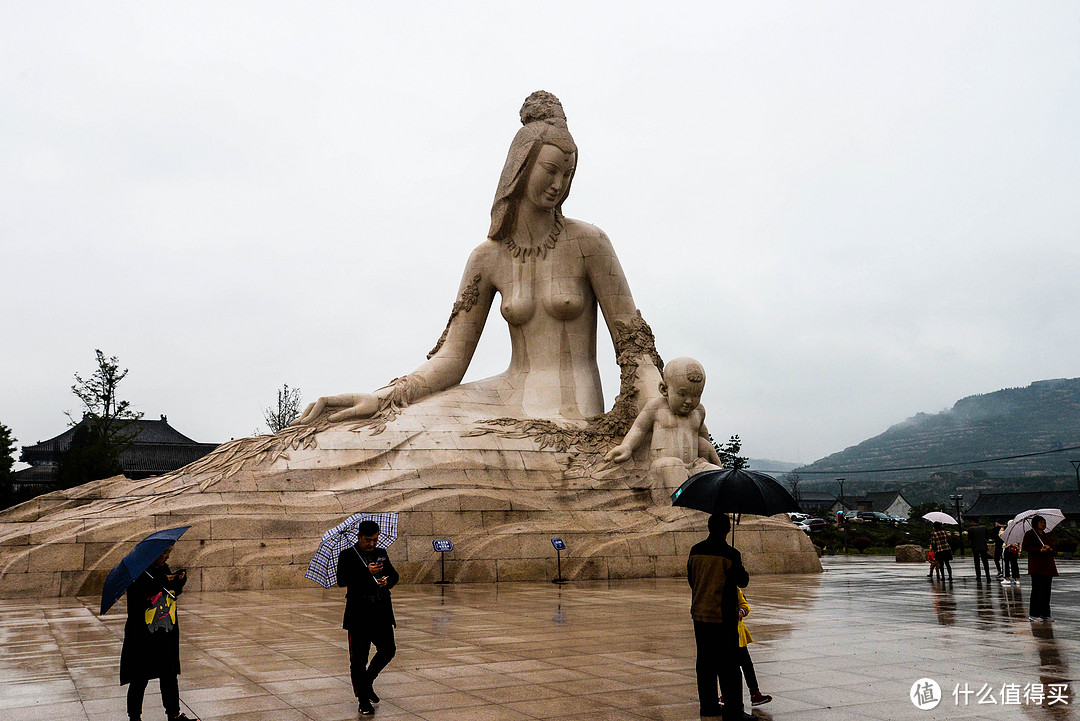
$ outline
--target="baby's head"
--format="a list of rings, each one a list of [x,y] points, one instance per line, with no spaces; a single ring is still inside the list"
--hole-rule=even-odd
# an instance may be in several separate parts
[[[671,411],[677,415],[688,415],[698,407],[705,383],[705,374],[702,365],[692,358],[683,357],[672,360],[664,367],[664,379],[659,386],[661,394],[666,398]]]

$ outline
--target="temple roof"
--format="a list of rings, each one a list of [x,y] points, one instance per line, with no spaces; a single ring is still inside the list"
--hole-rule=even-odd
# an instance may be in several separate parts
[[[160,420],[142,420],[131,421],[128,427],[133,435],[132,441],[121,453],[120,459],[124,474],[130,478],[142,478],[175,470],[204,456],[217,447],[217,443],[199,443],[180,433],[169,424],[166,416],[161,416]],[[19,459],[35,466],[40,465],[54,469],[48,472],[54,474],[62,456],[70,447],[77,426],[73,426],[53,438],[23,447]],[[44,480],[41,472],[33,476],[37,480]]]
[[[1011,518],[1026,510],[1049,508],[1059,508],[1067,517],[1080,517],[1080,491],[1035,491],[1033,492],[982,493],[964,513],[966,517],[983,516],[999,518]]]

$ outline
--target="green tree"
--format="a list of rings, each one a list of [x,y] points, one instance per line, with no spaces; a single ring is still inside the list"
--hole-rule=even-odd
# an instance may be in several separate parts
[[[739,455],[741,448],[741,440],[738,434],[731,436],[727,442],[722,445],[717,444],[710,435],[710,439],[725,469],[741,469],[746,467],[749,459],[747,457]]]
[[[10,477],[15,460],[14,455],[17,441],[12,434],[12,430],[1,422],[0,424],[0,479],[6,480]]]
[[[264,418],[271,433],[277,433],[286,427],[300,415],[301,399],[301,391],[297,388],[291,388],[285,383],[282,388],[277,391],[277,400],[276,407],[264,408]]]
[[[121,369],[116,356],[106,357],[101,350],[95,350],[97,367],[88,379],[76,374],[72,391],[84,405],[82,417],[78,422],[68,413],[69,418],[76,429],[71,446],[60,461],[59,478],[62,487],[68,487],[122,473],[121,455],[134,439],[134,433],[131,424],[142,417],[143,413],[132,411],[129,401],[118,398],[118,386],[128,373],[128,369]]]
[[[12,470],[15,460],[13,454],[16,449],[16,440],[12,434],[12,430],[0,422],[0,508],[7,508],[12,496],[11,490]]]

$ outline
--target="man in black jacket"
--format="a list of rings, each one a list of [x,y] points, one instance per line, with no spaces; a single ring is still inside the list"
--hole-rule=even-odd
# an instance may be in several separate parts
[[[391,600],[390,589],[399,581],[399,575],[388,558],[386,550],[376,546],[380,528],[374,521],[366,520],[358,525],[359,537],[357,544],[341,552],[338,559],[337,584],[348,588],[343,626],[348,632],[352,686],[358,701],[358,710],[363,715],[374,714],[373,704],[380,700],[373,688],[373,681],[394,656],[396,651],[393,629],[396,625]],[[372,644],[376,647],[376,652],[369,665],[368,656]]]
[[[711,516],[708,524],[710,536],[692,548],[688,559],[687,574],[692,591],[691,615],[693,620],[697,652],[696,672],[701,716],[722,716],[724,720],[755,718],[743,710],[742,678],[738,664],[738,588],[745,588],[750,578],[741,562],[741,554],[725,540],[731,526],[727,516],[721,513]],[[724,704],[720,703],[717,694],[718,681]]]
[[[976,579],[980,580],[980,562],[985,573],[987,581],[990,582],[988,550],[988,534],[987,529],[978,522],[974,517],[971,521],[971,525],[968,530],[968,538],[974,560]]]

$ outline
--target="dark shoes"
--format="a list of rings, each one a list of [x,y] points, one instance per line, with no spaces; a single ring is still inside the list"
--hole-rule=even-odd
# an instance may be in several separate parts
[[[379,704],[381,699],[370,686],[367,692],[368,700],[373,704]]]
[[[709,718],[714,717],[721,717],[723,713],[723,704],[718,704],[710,707],[701,707],[699,713],[701,717]]]
[[[189,717],[186,714],[182,713],[177,716],[169,718],[169,721],[200,721],[197,718],[193,719]]]
[[[362,715],[366,716],[373,715],[375,710],[370,701],[361,697],[358,704],[358,712]]]
[[[751,695],[751,706],[759,706],[770,702],[774,699],[771,695],[763,694],[759,692]]]

